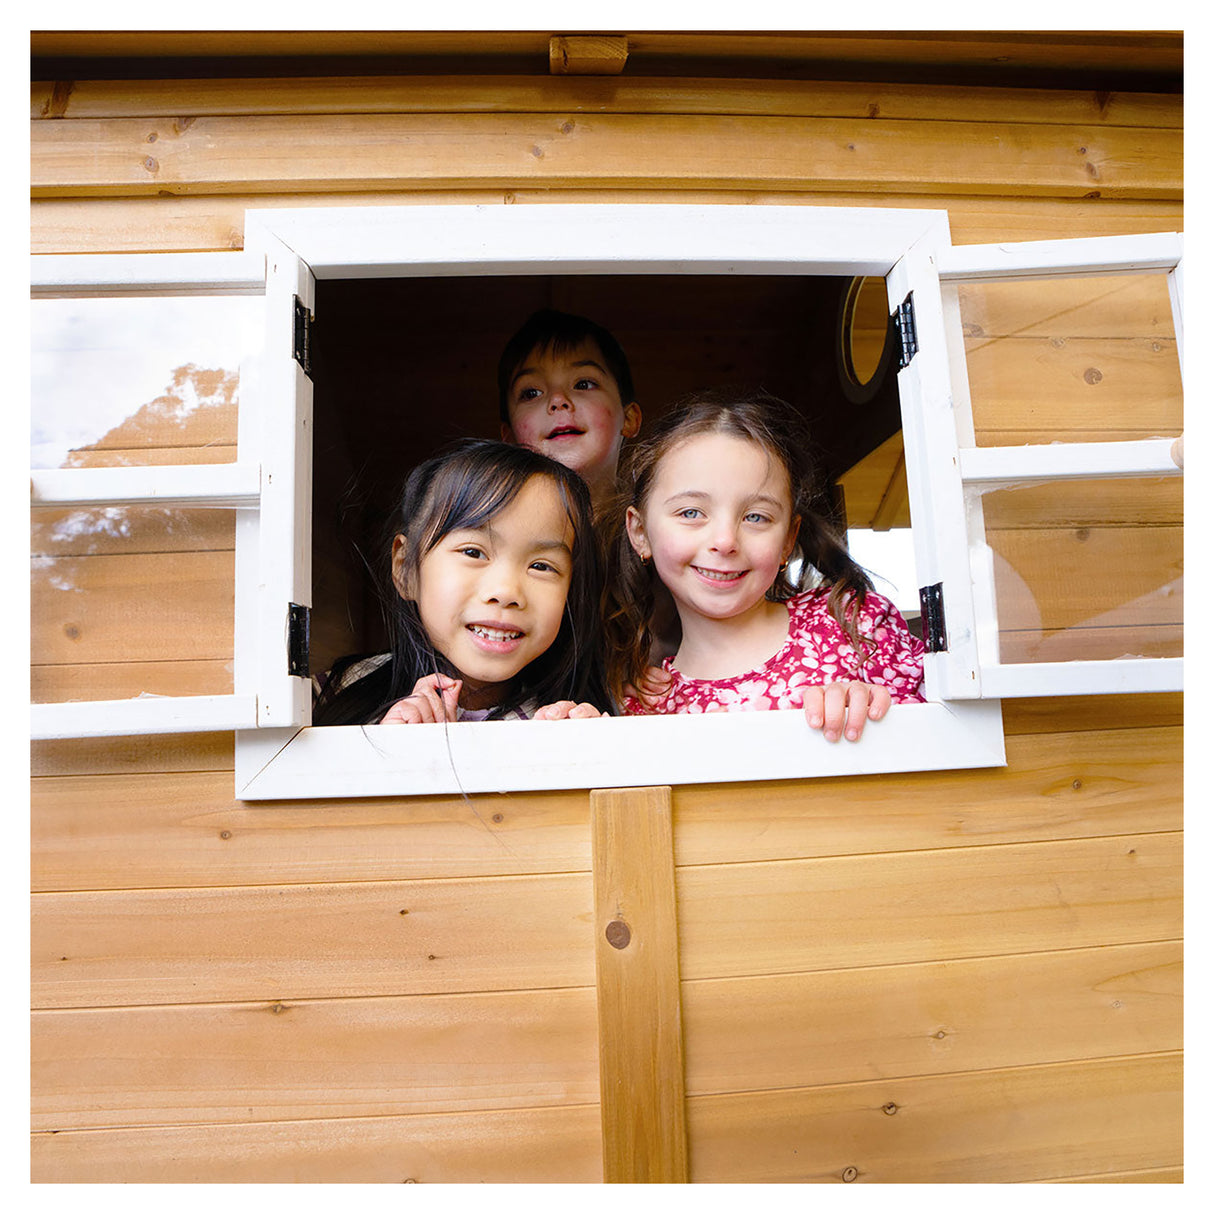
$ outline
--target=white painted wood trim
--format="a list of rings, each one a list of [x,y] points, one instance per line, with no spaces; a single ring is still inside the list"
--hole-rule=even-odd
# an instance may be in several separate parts
[[[1036,696],[1170,692],[1183,691],[1183,658],[1127,658],[1114,660],[995,665],[982,668],[984,695],[1003,698]]]
[[[1147,440],[1035,445],[962,449],[959,453],[962,480],[968,486],[979,485],[990,488],[1017,483],[1047,480],[1072,480],[1114,477],[1155,477],[1181,475],[1172,455],[1173,437]]]
[[[31,471],[31,506],[48,507],[147,504],[166,506],[256,507],[260,493],[260,472],[258,466],[239,463],[233,464],[79,468]]]
[[[1181,377],[1183,386],[1184,360],[1184,280],[1183,259],[1181,259],[1170,273],[1168,279],[1169,294],[1172,307],[1174,327]]]
[[[265,282],[264,260],[259,254],[247,251],[224,253],[176,253],[31,255],[31,298],[75,297],[107,295],[204,295],[263,294]]]
[[[939,261],[940,280],[947,282],[979,280],[1073,276],[1098,276],[1118,273],[1169,272],[1178,264],[1182,253],[1182,241],[1177,233],[1097,237],[1002,244],[955,246],[944,252]]]
[[[185,696],[162,696],[146,695],[132,699],[34,704],[30,706],[31,737],[36,740],[81,737],[92,737],[249,729],[256,725],[256,697],[239,695]]]
[[[830,743],[808,726],[800,710],[541,722],[515,721],[442,725],[312,727],[298,731],[235,795],[242,800],[480,793],[803,778],[1004,765],[1000,706],[993,702],[962,705],[895,705],[883,721],[868,726],[860,743]]]
[[[925,656],[925,688],[929,699],[972,699],[981,694],[973,591],[967,549],[969,541],[958,461],[958,425],[968,423],[967,412],[959,419],[953,392],[955,368],[947,334],[949,325],[935,263],[948,238],[946,228],[922,239],[896,264],[888,279],[889,298],[899,303],[912,292],[918,350],[899,378],[912,534],[920,588],[941,583],[947,632],[947,650]]]
[[[547,204],[528,206],[491,205],[269,210],[248,211],[246,233],[267,230],[296,252],[320,279],[481,274],[697,273],[886,275],[908,246],[947,219],[946,211],[778,206],[655,204]]]
[[[257,395],[246,397],[238,438],[241,460],[256,458],[261,470],[261,498],[256,525],[237,526],[238,613],[249,612],[257,622],[247,628],[238,626],[235,636],[238,687],[256,691],[259,725],[266,727],[299,726],[311,721],[311,678],[288,674],[288,621],[290,604],[311,607],[312,384],[294,356],[294,302],[296,298],[311,312],[314,308],[315,281],[306,264],[290,249],[261,228],[254,242],[265,263],[266,334],[253,376]],[[249,542],[256,542],[256,558],[248,550]]]

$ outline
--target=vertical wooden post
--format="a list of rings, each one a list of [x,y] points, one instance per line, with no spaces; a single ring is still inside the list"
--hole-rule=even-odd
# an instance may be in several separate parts
[[[608,1183],[687,1182],[687,1166],[683,1056],[670,787],[591,791],[591,814],[595,906],[598,1030],[604,1178]]]

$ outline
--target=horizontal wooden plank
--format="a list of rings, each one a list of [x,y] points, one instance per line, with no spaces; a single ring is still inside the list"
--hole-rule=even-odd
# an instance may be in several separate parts
[[[598,1105],[589,1105],[390,1117],[344,1117],[293,1122],[267,1122],[38,1133],[32,1136],[31,1180],[35,1183],[282,1183],[602,1183]]]
[[[146,747],[131,743],[110,762],[126,769],[115,774],[42,776],[31,785],[31,880],[36,891],[235,885],[278,881],[381,880],[589,870],[588,798],[581,792],[495,795],[465,800],[439,797],[291,802],[253,807],[234,801],[231,770],[194,770],[204,764],[168,748],[160,761],[165,774],[145,769],[140,749],[161,753],[163,738]],[[1061,719],[1044,717],[1045,726],[1088,725],[1086,732],[1024,735],[1024,728],[1043,728],[1044,706],[1007,741],[1008,766],[1002,769],[737,785],[687,785],[675,789],[677,860],[683,865],[968,846],[1182,829],[1183,737],[1177,727],[1099,729],[1082,719],[1084,701],[1061,701]],[[1114,706],[1156,698],[1118,697]],[[100,769],[106,758],[76,760]]]
[[[338,1116],[359,1117],[587,1104],[599,1099],[594,990],[576,989],[402,998],[205,1005],[34,1013],[30,1032],[34,1130],[141,1125],[300,1120]]]
[[[1049,528],[1177,525],[1184,520],[1184,479],[1178,475],[1166,478],[1128,478],[1053,482],[982,494],[983,518],[988,531],[1033,528]]]
[[[1181,935],[1181,835],[1155,834],[866,856],[684,867],[678,870],[681,971],[683,978],[719,978],[951,959],[1175,939]]]
[[[263,208],[472,204],[618,203],[649,204],[666,202],[777,205],[923,207],[922,197],[895,189],[881,193],[748,190],[586,188],[566,189],[489,188],[472,183],[462,188],[356,193],[345,191],[319,194],[286,190],[275,193],[138,198],[42,199],[30,201],[32,253],[185,251],[242,249],[246,212]],[[1184,230],[1182,203],[1133,199],[1066,200],[1027,198],[1015,196],[973,197],[954,194],[933,198],[933,205],[948,209],[954,244],[1065,237]]]
[[[65,509],[39,509],[31,511],[31,554],[38,556],[83,556],[196,551],[235,550],[235,515],[232,509],[180,508],[149,504],[141,505],[76,507]]]
[[[973,1071],[1182,1049],[1183,996],[1181,945],[1178,941],[926,964],[684,983],[682,994],[688,1095],[835,1084],[874,1079]]]
[[[594,985],[591,877],[587,873],[449,881],[403,881],[35,895],[31,949],[35,1007],[78,1007],[154,1003],[254,1001],[268,1003],[325,997],[444,993]]]
[[[590,871],[588,794],[580,791],[479,796],[300,801],[252,806],[234,800],[231,770],[45,778],[34,780],[31,791],[35,890],[51,890],[242,885],[252,883],[471,877],[529,873]]]
[[[1180,129],[1183,125],[1183,96],[1175,94],[998,88],[844,81],[624,76],[613,80],[543,76],[335,76],[169,80],[75,80],[57,93],[52,82],[31,82],[30,118],[62,120],[134,117],[364,113],[583,113],[726,114],[764,116],[798,116],[1086,124]]]
[[[1080,626],[1126,629],[1131,636],[1139,629],[1183,623],[1183,528],[1176,526],[1128,527],[1085,526],[1065,529],[988,530],[986,539],[994,555],[994,576],[1000,630],[1050,630]]]
[[[1129,626],[1080,626],[1058,629],[1001,630],[998,635],[1000,662],[1007,664],[1089,661],[1115,661],[1128,658],[1180,658],[1184,656],[1184,630],[1182,624],[1162,625],[1135,623]]]
[[[1025,698],[1005,701],[1002,708],[1005,735],[1055,732],[1063,725],[1070,730],[1130,729],[1160,726],[1178,726],[1183,724],[1184,716],[1183,692],[1152,694]]]
[[[1148,128],[907,121],[884,125],[866,120],[715,116],[370,114],[156,119],[89,119],[31,124],[31,197],[49,197],[282,191],[286,187],[314,192],[468,185],[515,187],[527,183],[646,186],[674,184],[852,190],[877,186],[930,196],[943,193],[1018,194],[1080,198],[1087,196],[1180,199],[1182,132]]]
[[[979,339],[1044,337],[1048,339],[1103,338],[1170,340],[1176,336],[1167,278],[1165,274],[1137,274],[1099,277],[1008,280],[983,283],[964,282],[955,287],[965,336],[975,342]]]
[[[975,428],[1040,433],[1044,438],[1021,437],[1018,442],[1049,441],[1051,429],[1091,430],[1113,439],[1146,429],[1150,435],[1178,435],[1183,429],[1183,396],[1174,342],[1151,339],[1062,339],[1028,338],[967,341],[966,365]]]
[[[32,776],[101,775],[153,776],[167,772],[223,772],[234,779],[234,735],[230,733],[201,733],[34,741],[30,749],[30,768]]]
[[[223,420],[222,424],[231,430],[231,442],[199,446],[162,446],[116,447],[100,446],[77,448],[70,452],[64,467],[83,467],[156,466],[189,464],[234,463],[237,457],[237,449],[235,445],[236,417],[233,410]],[[165,432],[169,440],[182,437],[179,425]],[[154,437],[146,429],[142,429],[139,439]]]
[[[700,1182],[1002,1183],[1052,1179],[1088,1173],[1178,1166],[1182,1160],[1182,1065],[1178,1053],[1017,1069],[848,1084],[832,1087],[688,1099],[691,1179]]]
[[[1137,730],[1017,735],[1007,737],[1008,767],[978,772],[914,773],[870,779],[777,781],[751,786],[705,785],[676,787],[676,862],[683,866],[969,846],[1174,830],[1182,828],[1183,752],[1181,731],[1162,727]]]
[[[234,551],[218,551],[75,557],[52,556],[34,557],[31,582],[31,660],[37,664],[84,664],[127,661],[232,660],[234,604]]]
[[[128,699],[143,695],[172,696],[197,695],[225,695],[233,692],[233,662],[229,660],[40,665],[31,666],[31,703]]]

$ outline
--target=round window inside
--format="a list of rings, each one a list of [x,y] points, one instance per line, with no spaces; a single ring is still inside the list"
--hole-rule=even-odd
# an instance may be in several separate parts
[[[889,317],[885,278],[869,276],[853,279],[844,298],[840,325],[841,361],[846,378],[856,387],[865,387],[873,381],[880,369],[889,331]]]

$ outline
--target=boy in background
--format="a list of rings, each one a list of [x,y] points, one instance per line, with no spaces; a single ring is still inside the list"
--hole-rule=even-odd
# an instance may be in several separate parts
[[[642,420],[626,355],[610,332],[586,318],[545,308],[533,314],[508,342],[499,360],[498,381],[502,439],[544,453],[578,473],[588,485],[596,515],[616,489],[616,474],[622,441],[638,434]]]

